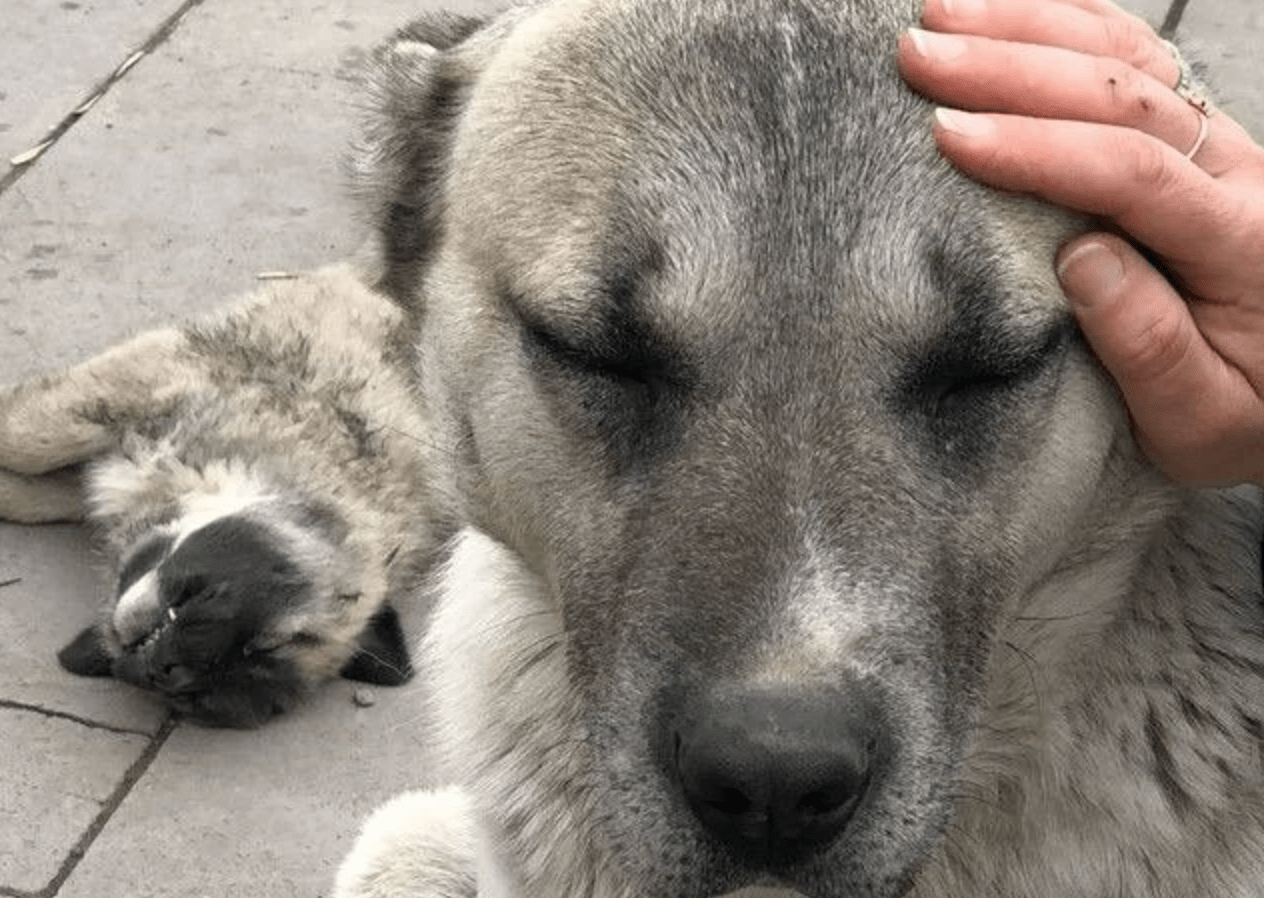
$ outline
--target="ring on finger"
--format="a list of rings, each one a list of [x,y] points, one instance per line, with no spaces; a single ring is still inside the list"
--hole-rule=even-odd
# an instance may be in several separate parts
[[[1192,160],[1205,143],[1209,135],[1210,129],[1211,104],[1198,87],[1196,78],[1191,67],[1175,44],[1170,41],[1163,41],[1178,65],[1179,72],[1177,82],[1173,88],[1174,92],[1199,113],[1199,132],[1192,147],[1183,155]]]

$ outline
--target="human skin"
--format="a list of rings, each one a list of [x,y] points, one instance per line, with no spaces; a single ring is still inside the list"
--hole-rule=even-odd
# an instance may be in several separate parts
[[[897,62],[910,85],[940,104],[932,128],[941,153],[965,174],[997,188],[1031,194],[1093,216],[1102,228],[1061,246],[1053,263],[1081,330],[1122,391],[1139,445],[1169,477],[1195,486],[1264,480],[1264,151],[1234,119],[1212,107],[1206,139],[1188,159],[1198,140],[1203,114],[1175,91],[1180,69],[1173,53],[1145,23],[1103,0],[926,0],[921,29],[910,29],[899,41]],[[1137,249],[1143,246],[1159,268]]]

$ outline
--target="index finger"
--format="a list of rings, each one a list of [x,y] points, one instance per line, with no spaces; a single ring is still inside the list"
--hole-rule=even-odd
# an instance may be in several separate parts
[[[936,114],[935,136],[942,152],[966,174],[993,187],[1036,195],[1056,204],[1111,220],[1137,240],[1168,259],[1201,270],[1203,260],[1222,258],[1227,244],[1235,243],[1234,224],[1239,217],[1238,204],[1217,180],[1168,145],[1129,127],[998,114],[977,114],[941,109]]]
[[[972,34],[999,40],[1056,47],[1096,56],[1117,58],[1146,73],[1168,86],[1176,85],[1180,74],[1179,64],[1165,45],[1145,22],[1102,0],[1030,0],[1023,2],[1008,0],[927,0],[922,19],[927,28],[938,31]]]

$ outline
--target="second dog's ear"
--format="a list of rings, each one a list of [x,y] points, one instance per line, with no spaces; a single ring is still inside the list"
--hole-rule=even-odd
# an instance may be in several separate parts
[[[416,289],[440,232],[440,193],[449,162],[452,138],[468,93],[495,42],[492,32],[500,32],[486,20],[439,13],[413,22],[375,50],[366,72],[367,110],[350,162],[353,187],[367,208],[379,242],[381,273],[377,286],[408,309],[417,305]]]
[[[391,686],[401,685],[412,678],[413,670],[403,631],[396,611],[391,605],[385,605],[371,620],[359,639],[357,651],[340,672],[344,678],[378,685]]]
[[[62,667],[69,672],[80,676],[99,677],[107,677],[112,675],[112,659],[106,648],[106,644],[98,625],[85,629],[73,640],[58,652],[58,659]]]

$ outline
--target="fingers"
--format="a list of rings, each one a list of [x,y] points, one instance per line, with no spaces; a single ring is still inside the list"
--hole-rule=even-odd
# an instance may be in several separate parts
[[[1144,449],[1169,476],[1191,484],[1259,479],[1264,449],[1264,405],[1242,373],[1226,362],[1204,338],[1187,305],[1162,275],[1120,237],[1093,233],[1068,244],[1059,255],[1058,275],[1087,340],[1120,387],[1133,419],[1134,429]]]
[[[942,109],[936,115],[935,136],[942,153],[967,175],[998,188],[1037,195],[1054,203],[1113,220],[1121,228],[1159,254],[1197,274],[1204,260],[1222,258],[1226,240],[1233,242],[1235,231],[1241,231],[1242,204],[1226,187],[1170,146],[1127,127],[1006,115],[982,115]]]
[[[1156,79],[1115,58],[1088,56],[1059,47],[1024,44],[965,35],[947,34],[911,29],[901,41],[898,58],[905,78],[915,88],[946,105],[981,112],[1003,112],[1045,118],[1088,121],[1130,127],[1157,138],[1184,153],[1196,144],[1205,117],[1177,94]]]
[[[1139,19],[1102,0],[944,0],[927,0],[922,20],[926,27],[936,31],[973,34],[998,40],[1056,47],[1094,56],[1115,58],[1169,86],[1174,86],[1179,76],[1179,65],[1149,26]]]

